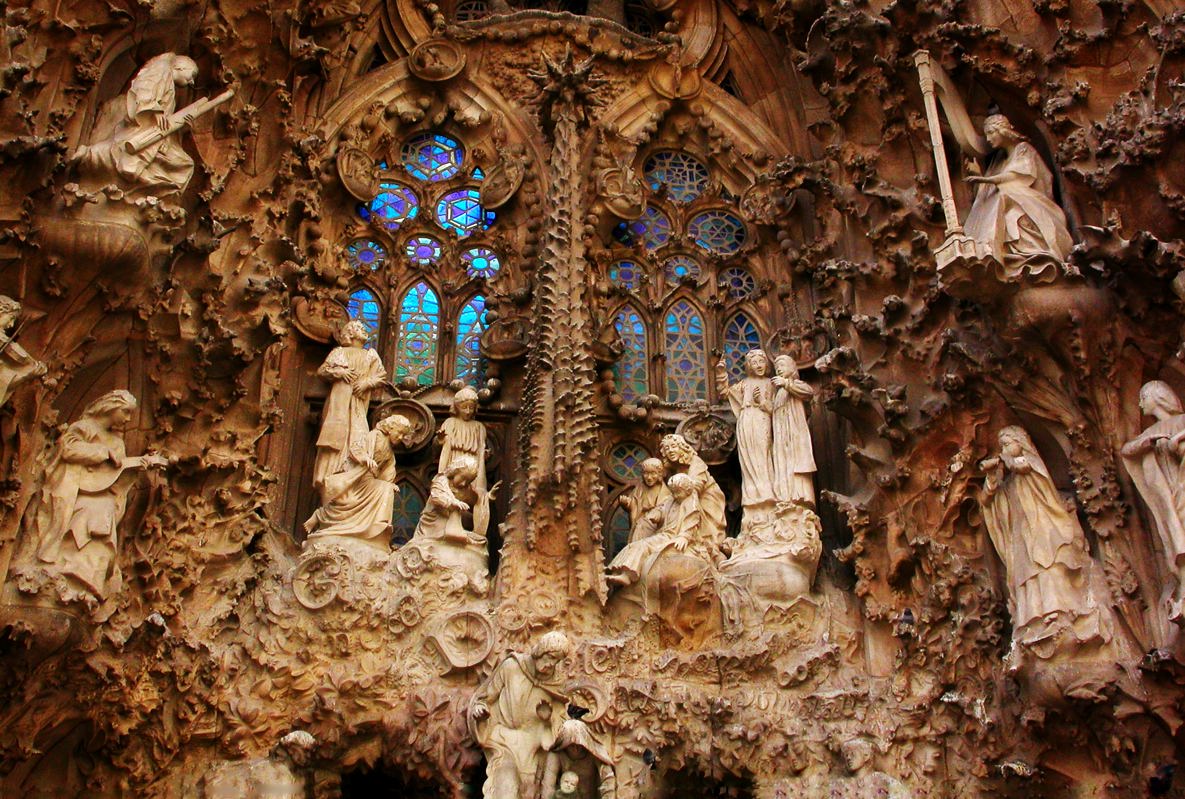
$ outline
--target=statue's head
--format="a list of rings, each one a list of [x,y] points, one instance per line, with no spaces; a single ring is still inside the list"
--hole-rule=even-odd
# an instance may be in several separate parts
[[[847,740],[841,744],[840,750],[845,764],[850,772],[857,773],[872,761],[873,753],[871,742],[866,739],[858,737]]]
[[[1144,384],[1140,391],[1139,398],[1140,409],[1145,414],[1160,419],[1182,414],[1182,405],[1178,396],[1166,382],[1158,380],[1153,380]]]
[[[658,484],[662,479],[665,472],[665,467],[661,459],[657,458],[647,458],[642,462],[641,467],[642,480],[646,486],[652,487]]]
[[[559,782],[559,789],[566,794],[574,794],[579,785],[579,777],[575,772],[569,771],[562,772]]]
[[[535,670],[540,676],[549,677],[553,675],[558,667],[568,656],[570,649],[570,641],[564,633],[552,630],[546,633],[537,640],[531,650],[531,655],[535,665]]]
[[[1000,430],[998,434],[998,441],[1003,452],[1012,457],[1017,457],[1029,451],[1036,451],[1028,434],[1023,427],[1016,425],[1010,425]]]
[[[470,455],[461,455],[451,461],[446,471],[446,476],[453,485],[462,486],[469,485],[476,479],[478,472],[478,465],[476,459]]]
[[[668,487],[675,499],[681,500],[691,495],[695,489],[695,480],[686,474],[677,473],[668,480]]]
[[[744,357],[744,361],[746,373],[751,376],[764,377],[768,373],[769,367],[769,361],[765,352],[760,349],[748,350]]]
[[[7,296],[0,295],[0,332],[6,332],[11,329],[19,317],[22,309],[21,303]]]
[[[370,332],[364,323],[359,320],[350,320],[340,327],[337,334],[337,339],[342,346],[364,346],[370,336]]]
[[[467,386],[457,391],[452,400],[451,407],[453,413],[464,420],[470,420],[474,418],[478,405],[478,393],[474,388]]]
[[[696,454],[694,449],[681,434],[667,434],[660,441],[660,453],[665,461],[684,466],[691,464]]]
[[[191,86],[194,84],[198,73],[198,68],[196,62],[192,59],[186,56],[178,55],[174,54],[172,64],[172,74],[174,83],[178,85]]]
[[[123,431],[131,419],[138,406],[136,398],[129,392],[125,390],[115,390],[103,395],[88,405],[83,414],[83,418],[105,421],[110,430]]]
[[[1001,114],[994,114],[987,117],[984,123],[984,135],[990,145],[997,148],[1020,141],[1024,138],[1014,129],[1007,117]]]
[[[383,419],[376,425],[376,429],[388,438],[392,444],[402,444],[407,445],[414,430],[414,425],[407,417],[400,414],[393,414]]]
[[[779,376],[787,378],[797,378],[799,373],[796,361],[791,355],[783,354],[776,357],[774,361],[775,371]]]

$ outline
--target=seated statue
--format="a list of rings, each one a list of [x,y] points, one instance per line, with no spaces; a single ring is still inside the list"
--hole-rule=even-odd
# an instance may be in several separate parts
[[[699,538],[700,512],[694,481],[688,475],[679,473],[672,476],[668,482],[669,495],[662,507],[650,510],[642,523],[634,528],[641,533],[620,551],[609,565],[607,582],[625,587],[643,580],[659,556],[669,548],[679,552],[687,550],[691,540],[696,542],[693,553],[705,549]],[[712,557],[704,557],[711,562]]]
[[[480,498],[472,485],[479,474],[476,460],[467,454],[452,459],[445,472],[437,475],[432,482],[428,499],[412,539],[406,547],[417,548],[429,566],[438,566],[454,573],[459,585],[465,585],[477,594],[485,594],[488,589],[488,555],[486,537],[465,527],[467,518],[471,520],[474,505]],[[497,483],[482,495],[488,503],[498,486]]]
[[[405,441],[413,431],[413,424],[403,415],[393,414],[382,421],[365,436],[363,446],[352,451],[349,464],[345,469],[327,477],[322,490],[323,503],[303,525],[310,542],[335,539],[348,539],[365,542],[382,551],[389,550],[396,488],[395,481],[396,471],[393,446]]]

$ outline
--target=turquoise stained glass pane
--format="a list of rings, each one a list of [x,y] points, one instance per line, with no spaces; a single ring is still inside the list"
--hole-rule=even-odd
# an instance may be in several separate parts
[[[739,251],[746,238],[746,230],[740,219],[733,214],[722,210],[709,210],[696,215],[688,223],[688,234],[699,246],[711,252],[721,255],[731,255]]]
[[[419,210],[418,198],[408,186],[392,181],[382,181],[380,185],[380,190],[368,206],[360,207],[360,212],[364,218],[381,227],[390,230],[396,230],[405,222],[416,217]]]
[[[633,246],[636,242],[641,241],[646,250],[655,250],[667,243],[671,236],[671,223],[669,218],[663,211],[648,205],[639,219],[619,223],[615,228],[613,234],[618,241],[628,246]]]
[[[483,296],[477,295],[463,306],[457,320],[456,357],[456,378],[470,385],[477,385],[484,381],[485,371],[485,361],[480,352],[480,338],[487,326],[486,319],[486,303]]]
[[[455,176],[459,173],[464,160],[464,155],[460,143],[451,137],[438,133],[424,133],[409,138],[404,144],[401,151],[401,159],[408,172],[419,180],[433,182],[446,180]]]
[[[610,450],[608,462],[609,469],[613,476],[623,482],[629,482],[641,479],[641,469],[642,463],[651,456],[647,449],[636,442],[626,441],[616,445]]]
[[[493,278],[498,272],[501,266],[499,256],[492,250],[482,247],[476,247],[465,251],[461,255],[462,262],[468,274],[472,277],[482,277],[488,279]]]
[[[685,255],[677,255],[663,260],[663,270],[668,282],[674,283],[684,279],[695,282],[701,275],[701,265],[694,259]]]
[[[610,561],[624,548],[629,541],[631,530],[631,525],[628,512],[618,504],[610,516],[605,531],[606,546],[608,547],[607,557]]]
[[[707,354],[703,318],[697,309],[686,300],[680,300],[670,307],[665,317],[664,322],[667,387],[667,400],[671,402],[688,402],[707,398],[706,364]]]
[[[725,325],[723,336],[723,356],[731,383],[745,377],[743,358],[749,350],[761,348],[761,344],[759,332],[751,320],[743,313],[736,313]]]
[[[436,367],[440,322],[440,304],[437,294],[425,283],[421,282],[408,290],[401,303],[396,371],[396,382],[402,382],[409,378],[418,385],[433,385],[436,381]]]
[[[417,526],[425,504],[424,498],[414,486],[406,481],[398,481],[394,501],[394,507],[392,515],[392,546],[399,547],[411,540]]]
[[[635,402],[640,398],[650,393],[648,379],[648,356],[645,324],[640,314],[632,307],[626,306],[618,313],[615,324],[624,347],[622,354],[613,367],[616,389],[627,402]]]
[[[353,242],[347,246],[347,259],[351,266],[356,269],[374,270],[378,268],[385,262],[387,255],[385,248],[379,242],[369,239],[361,239]]]
[[[720,284],[731,299],[736,300],[747,299],[756,293],[757,287],[756,280],[748,271],[741,267],[730,267],[721,272]]]
[[[651,189],[657,191],[666,186],[667,196],[679,203],[689,203],[701,196],[706,188],[709,178],[708,169],[701,161],[688,153],[680,151],[661,151],[650,156],[647,160],[645,167],[646,180]]]
[[[628,261],[620,261],[615,263],[610,267],[609,274],[610,279],[613,283],[622,287],[628,290],[634,290],[638,289],[641,281],[641,271],[638,264]]]
[[[428,236],[417,236],[408,240],[405,246],[405,252],[409,260],[414,264],[424,266],[436,263],[442,254],[442,248],[440,242]]]
[[[485,176],[484,172],[482,171],[480,167],[475,167],[472,174],[472,179],[479,182],[484,180]]]
[[[381,318],[381,308],[374,294],[369,289],[361,288],[352,292],[347,307],[348,314],[351,319],[361,321],[366,327],[370,335],[365,345],[368,348],[374,348],[377,344]]]
[[[487,229],[493,224],[495,217],[494,212],[484,210],[480,203],[480,192],[474,188],[467,188],[448,193],[440,199],[435,208],[437,222],[442,228],[453,232],[459,237],[466,237],[473,233]]]

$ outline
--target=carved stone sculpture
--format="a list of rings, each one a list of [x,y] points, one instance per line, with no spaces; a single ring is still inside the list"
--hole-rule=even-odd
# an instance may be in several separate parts
[[[799,377],[797,365],[792,356],[783,354],[775,358],[776,376],[772,379],[776,389],[773,399],[772,423],[773,433],[773,486],[776,499],[780,502],[796,502],[814,507],[815,501],[813,477],[816,467],[813,454],[811,436],[806,417],[806,404],[814,395],[814,389]]]
[[[653,523],[648,520],[648,514],[661,506],[669,497],[669,492],[664,482],[665,466],[660,458],[648,458],[641,463],[642,479],[632,490],[619,498],[619,503],[628,513],[630,520],[630,535],[628,544],[654,533]]]
[[[188,57],[172,53],[164,53],[153,58],[140,69],[132,80],[125,98],[122,114],[111,130],[101,133],[98,141],[79,147],[73,156],[82,174],[97,182],[113,182],[136,194],[166,196],[183,192],[192,177],[195,164],[174,134],[197,117],[230,98],[230,91],[213,100],[201,101],[176,112],[176,91],[178,86],[191,86],[197,75],[197,64]]]
[[[644,590],[651,582],[647,578],[651,569],[660,556],[668,549],[697,556],[709,563],[715,563],[719,556],[719,543],[714,536],[705,537],[695,481],[686,474],[677,473],[668,480],[666,498],[662,505],[651,509],[639,525],[635,526],[630,543],[620,551],[610,564],[608,579],[610,583],[624,586],[640,582]]]
[[[366,542],[384,551],[390,547],[391,522],[396,490],[395,482],[396,470],[393,447],[398,446],[412,433],[412,423],[403,415],[393,414],[382,421],[364,437],[362,445],[351,450],[348,467],[326,477],[321,492],[324,502],[305,523],[304,528],[308,536],[306,543],[325,540],[348,539]]]
[[[476,462],[471,456],[462,454],[451,460],[447,468],[433,479],[428,499],[418,524],[410,546],[419,550],[427,564],[438,567],[453,575],[459,584],[469,586],[475,594],[484,594],[488,587],[488,555],[485,530],[466,529],[466,517],[472,518],[475,525],[479,521],[474,504],[478,501],[477,490],[474,486],[478,470]],[[487,503],[497,488],[497,483],[491,490],[480,492]]]
[[[80,419],[68,426],[49,457],[40,494],[25,521],[25,534],[34,551],[30,562],[19,569],[21,590],[34,590],[48,583],[63,602],[82,601],[99,617],[109,616],[109,602],[122,588],[122,576],[118,561],[118,527],[125,513],[127,497],[138,469],[166,467],[168,459],[155,454],[127,457],[122,434],[138,405],[131,393],[120,389],[104,395],[87,406]]]
[[[46,365],[30,356],[15,340],[17,331],[13,330],[20,318],[22,307],[20,303],[6,296],[0,295],[0,406],[4,405],[17,387],[31,379],[45,375],[47,371]]]
[[[1121,452],[1125,466],[1154,519],[1168,571],[1175,583],[1170,602],[1170,618],[1179,624],[1184,623],[1182,590],[1185,586],[1185,412],[1177,395],[1167,383],[1158,380],[1145,383],[1140,392],[1140,408],[1143,413],[1154,418],[1154,422],[1138,436],[1125,444]]]
[[[568,658],[570,643],[563,633],[553,631],[543,635],[532,647],[530,654],[514,653],[501,662],[475,696],[469,710],[472,732],[486,753],[487,769],[483,792],[484,799],[537,799],[540,795],[540,778],[548,751],[552,748],[568,701],[562,689],[560,665]]]
[[[1014,651],[1010,656],[1014,669],[1023,649],[1042,659],[1111,641],[1111,622],[1093,589],[1094,564],[1088,552],[1085,537],[1077,519],[1061,499],[1045,465],[1027,433],[1019,426],[1008,426],[999,432],[1000,453],[980,463],[986,474],[983,503],[984,517],[989,534],[1006,571],[1012,620]]]
[[[450,417],[444,421],[437,435],[441,448],[438,466],[439,473],[446,473],[456,459],[467,456],[473,459],[477,469],[473,484],[475,490],[483,490],[487,487],[486,474],[486,430],[484,425],[475,418],[478,405],[478,392],[470,387],[463,387],[453,397]]]
[[[770,364],[767,356],[761,349],[747,351],[744,357],[746,376],[732,386],[728,384],[726,366],[722,359],[716,366],[716,380],[719,393],[727,399],[736,417],[737,448],[742,470],[742,503],[748,516],[753,509],[772,504],[775,498],[773,461],[771,449],[773,438],[771,413],[774,399],[774,384],[768,375]]]
[[[314,467],[314,485],[320,493],[323,505],[329,501],[327,482],[331,476],[350,467],[352,453],[358,452],[355,462],[366,462],[366,439],[368,430],[367,414],[372,393],[387,380],[378,352],[364,347],[369,334],[362,322],[350,321],[341,327],[338,334],[340,345],[333,349],[318,371],[319,375],[332,383],[323,411],[321,430],[316,443],[317,451]]]
[[[684,438],[676,434],[668,434],[660,441],[660,453],[669,471],[681,472],[692,479],[701,518],[701,527],[703,538],[719,542],[723,540],[726,528],[725,511],[726,504],[723,492],[711,474],[707,465]]]

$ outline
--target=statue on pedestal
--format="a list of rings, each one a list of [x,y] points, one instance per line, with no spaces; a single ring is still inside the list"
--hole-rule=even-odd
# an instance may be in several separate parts
[[[775,385],[768,376],[769,362],[765,353],[759,349],[748,350],[744,357],[746,376],[733,385],[729,386],[725,362],[719,361],[716,367],[717,390],[728,401],[736,418],[737,449],[742,471],[742,503],[747,515],[755,508],[770,505],[775,501],[774,474],[771,446],[773,438],[772,419]]]
[[[779,503],[798,503],[811,507],[815,505],[813,475],[816,470],[810,431],[807,424],[806,405],[814,396],[815,389],[800,378],[796,362],[792,356],[784,354],[775,358],[776,376],[772,379],[776,389],[773,400],[772,425],[773,444],[772,451],[775,496]]]

